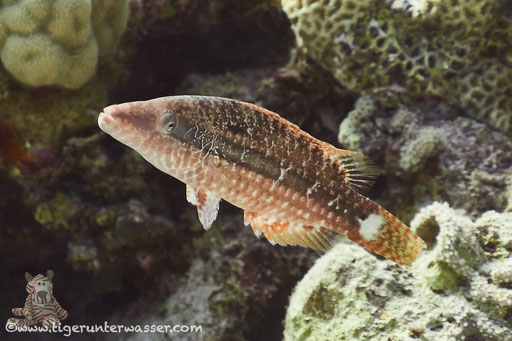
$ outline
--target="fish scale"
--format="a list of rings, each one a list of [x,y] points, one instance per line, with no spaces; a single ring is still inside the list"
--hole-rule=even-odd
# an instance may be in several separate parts
[[[199,219],[207,230],[215,220],[221,198],[244,210],[244,221],[250,224],[257,235],[264,235],[272,244],[305,246],[326,251],[340,234],[376,253],[403,265],[410,265],[425,245],[419,237],[390,213],[360,193],[360,188],[368,187],[376,173],[366,158],[354,152],[338,149],[313,137],[275,113],[251,104],[225,98],[196,96],[171,96],[140,102],[127,103],[106,107],[98,119],[99,127],[118,140],[134,149],[157,168],[187,184],[187,200],[197,206]]]

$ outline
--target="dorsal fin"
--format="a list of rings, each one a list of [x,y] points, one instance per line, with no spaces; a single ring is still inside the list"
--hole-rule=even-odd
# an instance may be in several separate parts
[[[277,221],[257,214],[253,212],[244,212],[244,223],[250,224],[255,234],[259,237],[263,234],[268,241],[273,245],[278,244],[282,246],[293,245],[297,245],[325,252],[329,250],[337,241],[340,236],[334,232],[322,227],[304,226],[300,225],[292,226],[288,221]]]
[[[361,154],[354,152],[336,148],[329,144],[328,153],[331,159],[339,165],[346,173],[347,179],[351,188],[363,194],[370,189],[379,173],[377,168],[372,160]]]

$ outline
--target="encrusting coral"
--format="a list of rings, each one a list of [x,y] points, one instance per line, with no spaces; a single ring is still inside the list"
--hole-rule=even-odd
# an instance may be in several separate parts
[[[512,134],[512,87],[509,81],[512,77],[510,33],[512,22],[502,9],[507,2],[496,0],[438,1],[378,0],[282,0],[282,7],[290,19],[299,46],[305,49],[308,55],[333,74],[340,83],[349,89],[360,92],[398,84],[413,96],[435,95],[443,98],[449,103],[460,107],[472,117],[508,134]]]
[[[320,259],[297,286],[291,298],[285,323],[285,340],[320,339],[325,340],[405,340],[411,336],[422,337],[426,340],[453,340],[466,339],[507,340],[512,338],[512,235],[512,213],[498,213],[490,210],[474,221],[451,208],[445,203],[435,202],[420,211],[410,225],[427,243],[429,248],[422,252],[410,271],[400,268],[386,260],[380,261],[356,246],[341,243]]]
[[[34,87],[49,85],[56,85],[66,88],[75,89],[80,87],[94,76],[100,58],[105,58],[113,53],[126,26],[128,15],[128,0],[6,0],[0,7],[0,58],[5,69],[17,80],[27,85]]]

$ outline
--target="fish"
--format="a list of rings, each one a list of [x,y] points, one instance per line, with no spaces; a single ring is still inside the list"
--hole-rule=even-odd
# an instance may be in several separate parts
[[[372,183],[377,173],[376,168],[368,158],[356,152],[339,149],[312,136],[276,113],[250,103],[220,97],[184,95],[163,97],[142,101],[137,101],[107,106],[98,116],[98,124],[101,130],[120,142],[133,149],[156,168],[186,184],[186,199],[197,207],[198,217],[205,230],[209,230],[217,216],[221,199],[244,210],[244,225],[250,225],[257,237],[263,236],[273,245],[296,245],[326,252],[344,236],[372,252],[409,268],[425,245],[422,239],[388,211],[363,194]]]

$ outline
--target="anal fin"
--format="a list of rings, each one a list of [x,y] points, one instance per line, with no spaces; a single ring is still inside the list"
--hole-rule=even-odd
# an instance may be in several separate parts
[[[198,215],[199,219],[203,226],[205,230],[209,229],[216,218],[219,208],[219,203],[221,198],[210,192],[200,189],[195,189],[188,185],[186,187],[186,193],[187,201],[193,205],[197,206]]]
[[[263,234],[268,241],[273,245],[277,244],[282,246],[293,245],[297,245],[321,251],[326,251],[331,248],[332,244],[336,242],[338,234],[322,227],[318,227],[302,225],[293,225],[286,221],[279,221],[256,214],[258,213],[244,211],[244,221],[246,225],[250,224],[255,234],[259,237]]]

